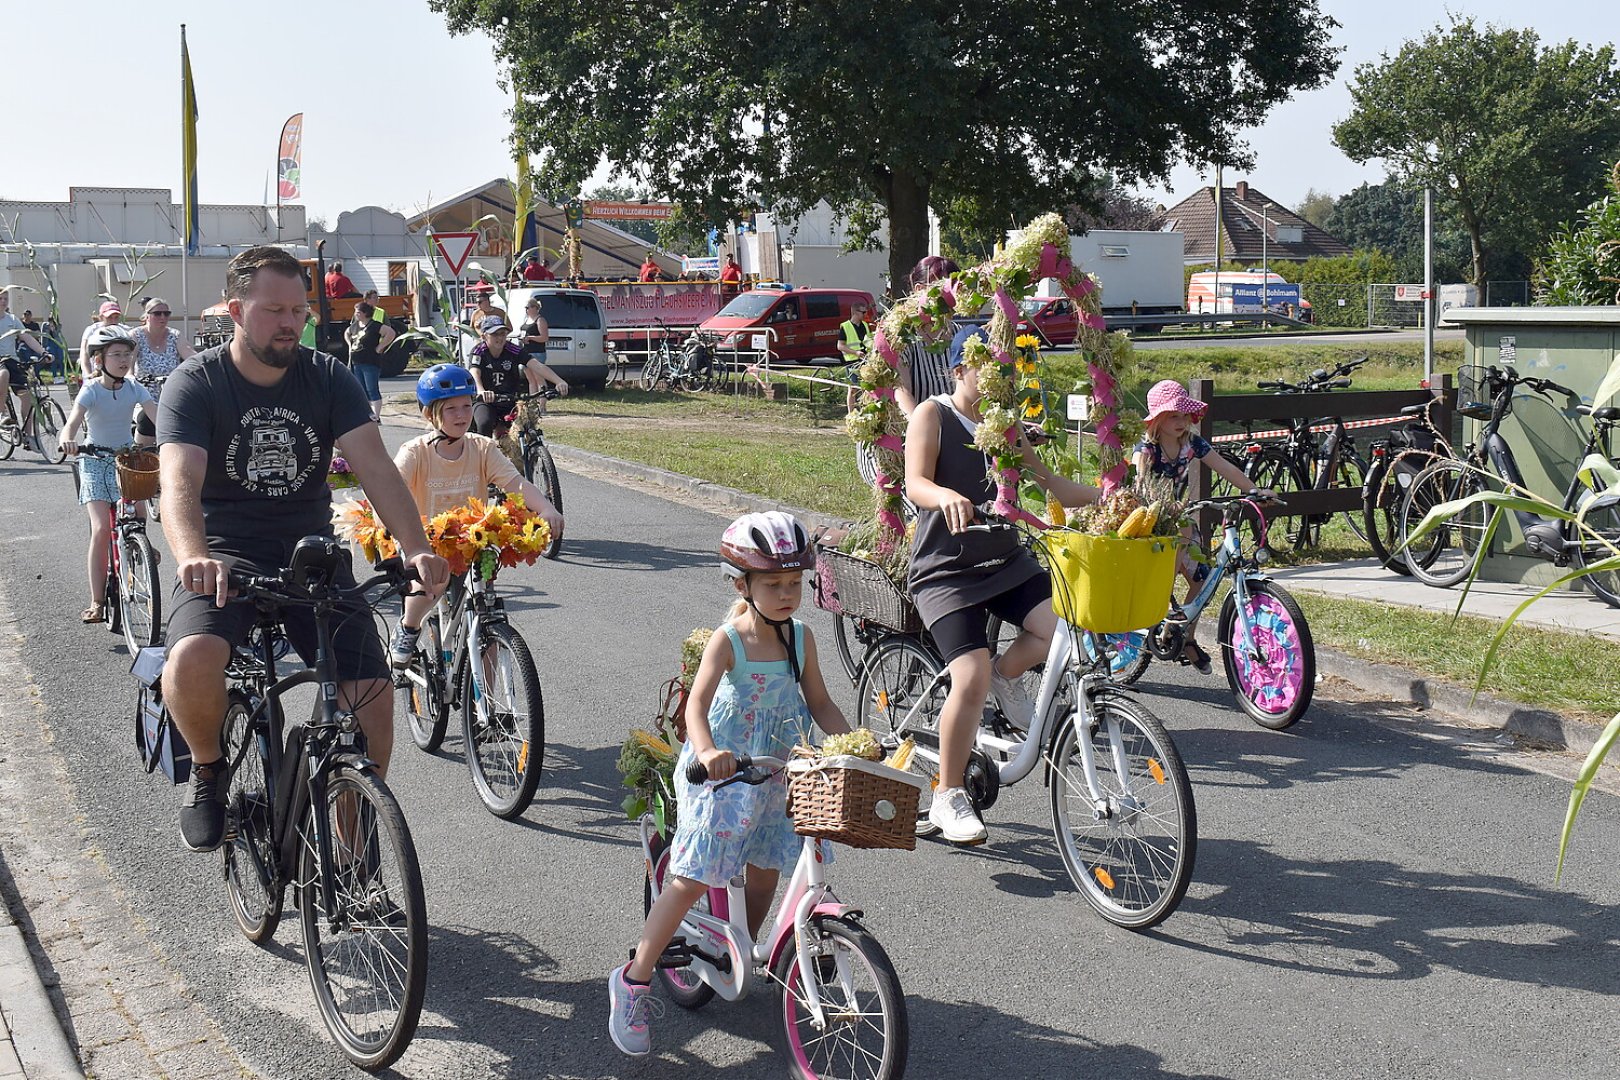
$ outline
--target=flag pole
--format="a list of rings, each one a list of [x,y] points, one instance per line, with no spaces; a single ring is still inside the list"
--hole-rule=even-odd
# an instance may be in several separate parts
[[[181,271],[182,290],[181,340],[189,343],[189,301],[187,260],[189,245],[189,200],[186,194],[189,190],[189,161],[187,151],[186,124],[188,120],[186,114],[188,99],[188,61],[185,36],[185,24],[181,24],[182,126],[182,188]]]

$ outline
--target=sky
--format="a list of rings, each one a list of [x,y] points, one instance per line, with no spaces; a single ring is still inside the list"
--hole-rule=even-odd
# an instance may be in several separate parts
[[[374,204],[409,214],[449,195],[513,172],[506,148],[509,99],[497,88],[490,41],[480,34],[453,38],[423,0],[141,0],[1,0],[14,72],[40,73],[11,80],[6,109],[13,134],[0,177],[0,199],[62,201],[72,186],[180,188],[179,25],[186,23],[199,107],[199,188],[202,203],[259,203],[274,190],[273,169],[281,125],[292,113],[305,112],[303,200],[312,215],[334,224],[340,211]],[[1620,5],[1612,1],[1522,0],[1322,0],[1321,9],[1340,23],[1332,38],[1345,49],[1339,74],[1330,85],[1281,104],[1247,137],[1258,159],[1255,168],[1224,177],[1228,186],[1243,178],[1278,202],[1293,207],[1312,188],[1336,195],[1383,176],[1381,165],[1355,165],[1332,147],[1330,127],[1350,110],[1347,83],[1356,65],[1390,54],[1456,13],[1499,25],[1535,28],[1546,44],[1573,39],[1592,46],[1620,41]],[[1168,204],[1213,181],[1212,174],[1184,165],[1149,195]],[[116,154],[90,151],[116,145]]]

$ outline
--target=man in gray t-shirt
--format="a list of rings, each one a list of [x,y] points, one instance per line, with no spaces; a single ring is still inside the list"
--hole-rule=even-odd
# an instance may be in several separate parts
[[[219,740],[227,700],[224,672],[233,645],[245,639],[255,617],[251,605],[226,604],[230,570],[272,575],[285,567],[301,537],[332,534],[327,472],[336,444],[430,596],[441,592],[448,576],[445,561],[431,553],[414,500],[388,455],[358,382],[337,360],[298,345],[308,309],[300,264],[281,248],[259,247],[234,256],[226,269],[227,300],[236,331],[230,342],[184,361],[166,382],[158,418],[164,531],[175,556],[178,581],[170,607],[163,681],[166,704],[193,752],[192,779],[180,811],[182,838],[194,850],[212,850],[223,841],[228,774]],[[366,735],[369,755],[385,773],[392,747],[393,704],[388,665],[368,610],[340,604],[333,615],[333,653],[339,676],[339,708],[354,710]],[[314,625],[308,610],[288,609],[282,614],[287,637],[306,660],[313,659]],[[336,584],[353,586],[345,567]]]

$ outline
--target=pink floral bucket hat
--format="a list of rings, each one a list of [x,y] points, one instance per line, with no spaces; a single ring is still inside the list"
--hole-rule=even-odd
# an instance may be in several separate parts
[[[1177,412],[1186,414],[1195,419],[1199,418],[1207,411],[1208,405],[1204,402],[1192,397],[1181,384],[1173,380],[1162,380],[1154,385],[1147,394],[1148,412],[1144,422],[1149,424],[1160,415]]]

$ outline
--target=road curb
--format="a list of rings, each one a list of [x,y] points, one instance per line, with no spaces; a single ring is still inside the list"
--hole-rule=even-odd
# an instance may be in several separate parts
[[[1539,744],[1585,754],[1595,743],[1601,731],[1600,727],[1544,709],[1495,697],[1452,682],[1436,679],[1401,667],[1363,660],[1335,650],[1317,647],[1318,673],[1340,677],[1364,690],[1490,728]]]
[[[1470,688],[1395,666],[1363,660],[1335,650],[1317,647],[1318,673],[1343,678],[1359,687],[1431,711],[1489,727],[1541,745],[1557,747],[1585,754],[1594,744],[1601,731],[1600,727],[1547,710],[1481,693],[1476,696]],[[814,525],[841,524],[841,520],[694,477],[548,441],[555,458],[604,472],[613,473],[702,496],[747,511],[779,510],[789,512]]]
[[[84,1074],[69,1044],[35,964],[22,930],[4,904],[0,904],[0,1007],[4,1012],[4,1027],[9,1028],[12,1045],[28,1080],[83,1080]]]

